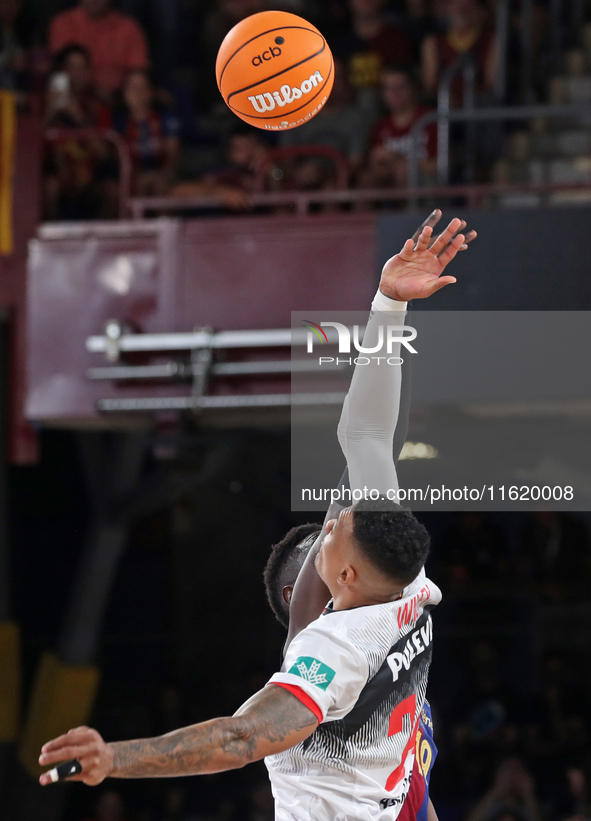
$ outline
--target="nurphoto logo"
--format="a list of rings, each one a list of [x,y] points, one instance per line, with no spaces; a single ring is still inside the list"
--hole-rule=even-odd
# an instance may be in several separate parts
[[[400,356],[393,356],[394,350],[398,351],[400,345],[413,355],[418,353],[411,343],[417,338],[417,330],[411,326],[401,325],[378,326],[378,338],[374,345],[364,346],[361,341],[364,329],[357,325],[351,327],[339,322],[324,322],[316,323],[309,320],[303,320],[304,326],[308,329],[306,350],[309,354],[314,353],[315,344],[326,345],[330,343],[325,329],[335,329],[337,336],[338,354],[351,354],[352,347],[358,354],[383,354],[379,357],[358,356],[354,358],[344,359],[325,356],[319,357],[319,365],[333,364],[366,365],[376,359],[382,360],[386,363],[392,365],[401,365],[403,361]]]

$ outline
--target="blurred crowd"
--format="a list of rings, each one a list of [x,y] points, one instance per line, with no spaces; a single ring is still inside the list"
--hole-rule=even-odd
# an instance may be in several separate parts
[[[339,185],[338,168],[346,167],[347,185],[364,188],[404,188],[408,183],[408,160],[414,144],[409,135],[414,124],[435,104],[439,82],[447,70],[468,54],[475,69],[475,88],[478,105],[498,99],[501,92],[496,86],[498,52],[495,31],[495,0],[211,0],[91,0],[38,2],[31,0],[0,0],[0,87],[14,89],[23,103],[32,93],[42,100],[46,127],[70,130],[49,141],[45,164],[47,218],[78,219],[115,216],[119,170],[113,145],[97,138],[74,138],[71,129],[113,129],[127,145],[133,165],[133,195],[218,196],[228,208],[246,208],[248,195],[263,190],[325,190]],[[221,40],[236,22],[265,8],[283,9],[303,15],[323,31],[336,59],[334,91],[324,109],[307,125],[274,136],[243,126],[224,105],[215,85],[214,62]],[[420,181],[435,181],[437,133],[433,124],[423,131],[418,143]],[[550,26],[546,0],[536,0],[534,7],[534,52],[542,49]],[[460,71],[451,84],[451,105],[462,104],[464,79]],[[521,4],[515,1],[510,41],[519,41]],[[286,148],[323,146],[324,154],[283,152]],[[470,169],[471,179],[486,173],[486,169]],[[460,147],[465,136],[460,129],[453,136]],[[454,181],[463,180],[459,168]]]
[[[439,754],[432,773],[431,795],[441,821],[584,821],[591,818],[591,708],[590,704],[591,548],[588,516],[542,512],[529,514],[423,514],[422,518],[432,534],[433,545],[427,571],[445,593],[434,619],[436,641],[428,691]],[[123,659],[105,644],[105,685],[94,720],[108,738],[156,735],[234,709],[239,701],[266,681],[279,657],[283,634],[264,605],[262,583],[258,594],[249,582],[250,611],[259,613],[246,631],[237,623],[242,605],[234,601],[238,594],[227,597],[216,625],[215,643],[206,639],[201,621],[175,640],[187,643],[181,655],[194,652],[199,664],[173,682],[170,678],[174,665],[168,657],[159,681],[158,651],[150,650],[150,674],[143,689],[137,690],[137,670],[145,668],[148,645],[139,637],[126,651],[130,682],[124,682]],[[259,763],[234,773],[168,782],[108,782],[98,791],[78,791],[66,821],[273,821],[273,806],[265,770]],[[199,612],[211,612],[211,599],[228,587],[227,580],[208,578],[209,592],[202,588]],[[138,564],[127,568],[131,578],[146,574],[145,551],[138,547]],[[123,582],[121,605],[114,601],[111,624],[120,623],[126,594]],[[192,583],[197,587],[205,571],[201,561]],[[152,569],[161,581],[163,566]],[[157,604],[160,621],[167,611]],[[192,573],[183,563],[185,577]],[[218,647],[214,655],[205,648]]]

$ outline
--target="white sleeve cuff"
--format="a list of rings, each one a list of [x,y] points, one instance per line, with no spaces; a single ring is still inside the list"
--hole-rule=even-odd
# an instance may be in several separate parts
[[[405,312],[407,309],[407,302],[401,302],[386,296],[378,288],[378,290],[372,302],[372,309],[381,312]]]

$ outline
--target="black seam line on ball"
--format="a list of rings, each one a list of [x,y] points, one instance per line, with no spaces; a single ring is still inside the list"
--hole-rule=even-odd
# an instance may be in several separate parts
[[[254,119],[274,120],[279,119],[284,119],[291,116],[303,108],[314,100],[320,95],[325,88],[332,75],[332,65],[327,78],[323,85],[312,98],[307,98],[302,105],[295,109],[290,110],[288,113],[284,112],[273,116],[268,116],[269,112],[262,115],[258,115],[241,112],[239,114],[237,109],[227,104],[230,109],[238,114],[238,116],[242,115]]]
[[[276,31],[299,30],[308,31],[321,37],[326,44],[324,38],[318,31],[299,26],[283,26],[270,29],[257,35],[244,43],[228,58],[220,75],[219,83],[221,86],[222,79],[227,67],[231,61],[236,55],[240,51],[255,40],[266,35]]]
[[[298,67],[313,59],[323,53],[326,47],[326,43],[324,43],[321,50],[277,73],[268,77],[259,80],[255,83],[243,88],[236,90],[229,95],[226,101],[226,105],[230,105],[230,101],[232,97],[255,88],[261,84],[269,82]]]

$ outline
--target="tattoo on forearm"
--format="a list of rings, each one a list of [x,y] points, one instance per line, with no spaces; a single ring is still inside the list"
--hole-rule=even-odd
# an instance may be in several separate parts
[[[218,772],[243,766],[266,755],[294,745],[301,739],[296,736],[304,730],[313,731],[317,723],[312,713],[292,695],[273,684],[265,696],[263,708],[258,710],[256,703],[232,717],[216,719],[181,729],[159,737],[111,744],[114,753],[112,777],[124,778],[166,777]],[[270,745],[278,745],[276,749],[270,749]]]

